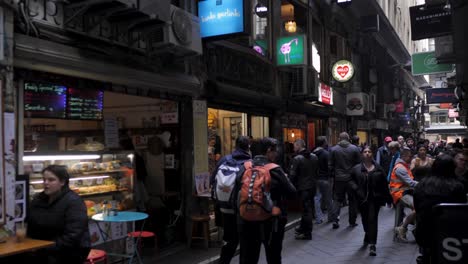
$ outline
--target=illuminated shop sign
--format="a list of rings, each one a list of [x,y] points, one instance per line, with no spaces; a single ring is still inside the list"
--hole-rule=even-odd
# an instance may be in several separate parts
[[[198,15],[200,19],[201,35],[202,38],[218,36],[231,34],[242,33],[244,32],[244,0],[202,0],[198,2]]]
[[[267,7],[260,3],[258,3],[255,8],[255,14],[256,12],[257,16],[262,17],[262,18],[267,17],[268,13],[268,7]]]
[[[333,105],[333,89],[329,86],[323,83],[319,83],[318,92],[319,90],[319,101],[323,103],[323,104],[332,105]]]
[[[305,55],[304,44],[305,40],[304,35],[296,35],[294,36],[284,37],[278,38],[277,43],[277,65],[301,65],[305,64]]]
[[[354,66],[350,61],[344,60],[340,60],[333,65],[332,72],[333,78],[337,81],[342,82],[346,82],[348,81],[353,77],[354,73]]]

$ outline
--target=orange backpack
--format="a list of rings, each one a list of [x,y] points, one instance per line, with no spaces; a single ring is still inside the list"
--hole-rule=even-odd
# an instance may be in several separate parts
[[[245,171],[242,177],[242,181],[239,196],[239,213],[242,219],[249,221],[263,221],[273,217],[273,209],[274,207],[270,192],[271,182],[270,170],[279,167],[277,164],[271,163],[261,166],[253,166],[251,161],[249,161],[244,163]]]

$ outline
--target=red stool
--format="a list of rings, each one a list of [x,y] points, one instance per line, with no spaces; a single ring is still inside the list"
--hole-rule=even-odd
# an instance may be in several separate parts
[[[105,251],[96,249],[91,249],[86,261],[85,264],[94,264],[98,262],[103,262],[107,264],[107,254]]]
[[[133,231],[135,232],[130,232],[129,231],[128,236],[133,238],[135,239],[139,237],[140,237],[140,243],[136,246],[138,246],[138,250],[141,254],[141,252],[143,245],[143,239],[149,238],[153,238],[155,237],[155,233],[148,231]]]

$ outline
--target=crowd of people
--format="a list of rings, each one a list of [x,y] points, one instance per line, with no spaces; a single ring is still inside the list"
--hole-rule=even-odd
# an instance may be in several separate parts
[[[316,141],[316,147],[311,150],[307,149],[304,140],[298,138],[293,145],[295,154],[286,168],[277,165],[278,149],[278,142],[271,137],[253,141],[247,137],[240,136],[236,142],[236,151],[220,160],[212,176],[213,191],[218,207],[231,210],[223,214],[225,231],[224,236],[225,245],[222,247],[220,263],[230,263],[236,248],[240,243],[240,263],[258,263],[260,247],[264,246],[268,263],[281,263],[282,244],[287,217],[286,200],[296,197],[301,201],[302,213],[300,224],[295,230],[295,238],[299,240],[312,240],[314,224],[331,223],[332,229],[340,229],[340,209],[347,205],[349,209],[348,222],[350,227],[357,227],[357,216],[360,214],[365,235],[362,242],[369,247],[369,256],[377,256],[376,250],[379,211],[382,206],[394,207],[397,215],[394,231],[396,242],[409,243],[407,236],[408,226],[412,225],[416,227],[413,231],[421,253],[417,259],[418,263],[430,263],[432,213],[432,207],[439,203],[466,203],[468,190],[467,141],[435,145],[425,140],[416,143],[414,139],[401,136],[394,138],[388,136],[384,138],[382,146],[375,150],[368,146],[355,144],[359,139],[343,131],[339,137],[339,142],[334,146],[329,146],[325,136],[319,136]],[[231,159],[231,168],[224,166]],[[228,193],[224,199],[218,198]],[[236,180],[225,180],[230,177]],[[234,171],[231,175],[226,171]]]

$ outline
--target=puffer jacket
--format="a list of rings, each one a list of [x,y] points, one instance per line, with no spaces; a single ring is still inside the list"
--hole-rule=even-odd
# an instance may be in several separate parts
[[[361,204],[365,202],[372,201],[376,202],[379,205],[383,205],[387,203],[392,203],[392,198],[389,190],[385,172],[381,166],[374,162],[375,169],[369,172],[362,163],[357,165],[352,169],[351,174],[352,181],[351,182],[351,187],[355,192],[360,203]]]
[[[293,159],[290,170],[289,176],[291,181],[296,187],[297,191],[311,190],[315,190],[316,186],[316,181],[318,177],[318,159],[316,155],[309,152],[306,148],[297,154]]]
[[[59,262],[73,257],[82,258],[81,254],[87,254],[85,249],[89,249],[91,245],[88,224],[87,209],[81,197],[66,187],[57,199],[49,204],[47,195],[42,192],[37,195],[31,202],[28,215],[28,228],[27,232],[28,236],[34,239],[48,240],[56,242],[55,247],[46,249],[51,255],[55,255],[59,263],[67,263],[65,262]]]
[[[351,180],[351,170],[353,167],[361,162],[361,155],[358,148],[350,143],[349,141],[343,140],[331,149],[329,160],[329,168],[330,176],[334,178],[336,182],[337,181],[347,181]]]

